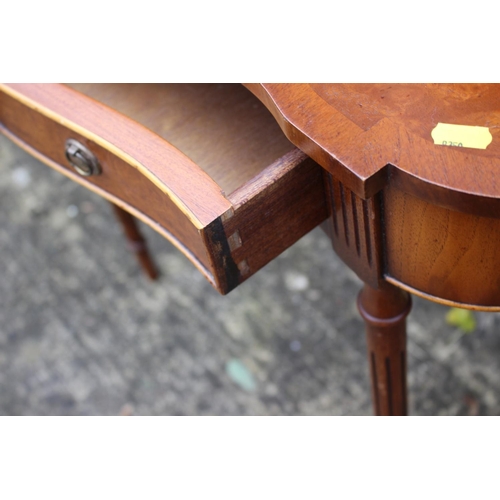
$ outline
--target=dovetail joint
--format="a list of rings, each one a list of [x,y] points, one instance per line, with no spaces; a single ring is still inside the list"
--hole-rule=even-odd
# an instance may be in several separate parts
[[[231,252],[238,248],[242,246],[242,242],[239,231],[237,230],[227,238],[228,244]]]
[[[237,266],[242,276],[245,276],[250,273],[250,268],[248,264],[247,260],[243,260],[237,264]]]

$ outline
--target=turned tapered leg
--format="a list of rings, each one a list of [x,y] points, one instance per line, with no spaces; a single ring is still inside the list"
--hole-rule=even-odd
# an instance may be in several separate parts
[[[150,279],[155,280],[158,275],[157,269],[148,251],[145,240],[140,232],[134,217],[130,214],[111,202],[116,217],[122,225],[130,250],[134,252],[140,264],[144,271]]]
[[[375,289],[366,284],[360,293],[358,299],[358,308],[366,324],[366,329],[374,411],[376,415],[407,415],[406,356],[406,317],[411,308],[411,298],[408,293],[385,282],[381,289]]]

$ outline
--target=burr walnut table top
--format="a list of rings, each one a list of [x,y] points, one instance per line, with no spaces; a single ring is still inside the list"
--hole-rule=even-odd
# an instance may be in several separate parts
[[[499,206],[500,190],[500,85],[492,84],[250,84],[246,86],[263,101],[273,114],[290,140],[361,197],[366,198],[381,190],[390,175],[399,183],[404,183],[406,189],[430,201],[461,210],[490,215]],[[431,133],[439,123],[488,128],[492,142],[484,149],[435,144]]]
[[[500,272],[497,255],[500,242],[500,84],[248,84],[248,88],[267,106],[291,142],[305,152],[325,169],[332,217],[330,232],[335,250],[363,281],[376,287],[386,281],[432,300],[458,306],[494,310],[500,309]]]

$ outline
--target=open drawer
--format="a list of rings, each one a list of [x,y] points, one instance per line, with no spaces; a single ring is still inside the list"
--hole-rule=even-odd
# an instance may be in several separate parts
[[[287,140],[269,112],[247,89],[237,84],[84,84],[73,85],[50,84],[0,84],[0,131],[40,160],[138,217],[173,242],[204,274],[220,293],[227,293],[328,217],[321,168]],[[68,141],[75,140],[94,155],[100,168],[93,175],[83,176],[74,170],[67,157]]]

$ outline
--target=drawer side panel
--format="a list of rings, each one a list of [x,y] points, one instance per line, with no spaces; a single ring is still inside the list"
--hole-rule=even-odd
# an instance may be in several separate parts
[[[321,167],[299,150],[295,149],[264,170],[261,175],[230,196],[234,206],[234,215],[224,221],[224,230],[229,243],[232,258],[238,269],[238,283],[244,281],[325,220],[328,215]]]

